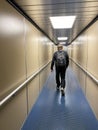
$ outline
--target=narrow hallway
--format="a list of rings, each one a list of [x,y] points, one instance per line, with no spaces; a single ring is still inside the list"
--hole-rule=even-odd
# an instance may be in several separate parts
[[[49,75],[48,79],[45,84],[41,93],[31,111],[27,119],[22,128],[22,130],[98,130],[98,122],[93,113],[84,95],[77,79],[70,67],[69,67],[67,71],[66,78],[67,81],[66,86],[66,91],[65,96],[61,96],[61,93],[56,91],[56,88],[54,72]]]

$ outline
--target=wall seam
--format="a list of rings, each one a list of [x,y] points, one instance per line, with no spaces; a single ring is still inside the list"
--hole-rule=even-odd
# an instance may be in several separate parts
[[[25,56],[25,67],[26,79],[27,81],[27,57],[26,44],[26,30],[25,17],[24,19],[24,44]],[[28,110],[29,112],[28,107],[28,87],[26,83],[26,93],[27,105],[27,116],[28,114]]]
[[[87,72],[88,62],[88,31],[87,34],[87,55],[86,66],[86,70]],[[87,75],[86,73],[85,84],[85,95],[86,95],[87,83]]]
[[[40,43],[38,38],[38,65],[40,70],[40,64],[39,51],[39,47],[40,49],[39,45]],[[40,72],[39,74],[39,94],[40,92]],[[40,38],[40,34],[38,34],[39,36]]]

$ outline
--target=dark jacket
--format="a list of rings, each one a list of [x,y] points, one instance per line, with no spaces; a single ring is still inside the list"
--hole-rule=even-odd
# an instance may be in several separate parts
[[[56,67],[57,65],[57,55],[58,51],[56,51],[53,55],[53,56],[51,64],[51,70],[53,70],[53,69],[54,63]],[[65,55],[66,62],[66,66],[65,64],[66,68],[67,68],[69,64],[69,57],[67,52],[63,50],[59,50],[62,51],[63,51]]]

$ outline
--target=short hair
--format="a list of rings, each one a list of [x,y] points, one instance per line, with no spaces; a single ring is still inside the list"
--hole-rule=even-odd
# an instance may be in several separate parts
[[[58,48],[63,48],[63,46],[59,44],[57,47]]]

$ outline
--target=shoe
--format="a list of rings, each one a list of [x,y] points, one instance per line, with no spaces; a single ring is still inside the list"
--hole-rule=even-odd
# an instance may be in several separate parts
[[[56,89],[59,90],[59,86],[57,86]]]
[[[63,96],[65,95],[64,88],[61,88],[62,97]]]
[[[57,84],[56,89],[59,90],[60,90],[60,86],[61,85]]]

